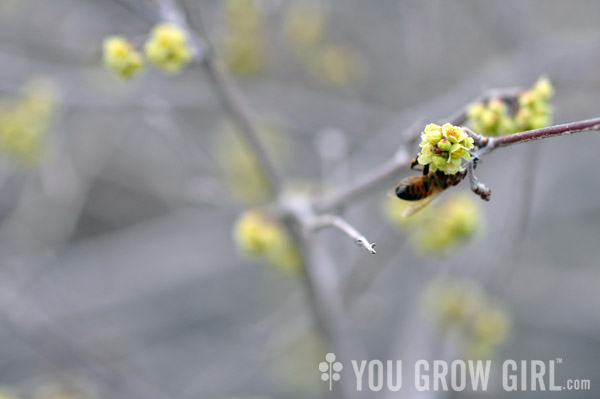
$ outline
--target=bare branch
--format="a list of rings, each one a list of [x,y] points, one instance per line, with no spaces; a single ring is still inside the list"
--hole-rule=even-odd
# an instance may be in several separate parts
[[[410,158],[407,152],[401,149],[393,158],[384,163],[345,186],[340,189],[329,194],[316,202],[315,207],[318,211],[327,211],[343,205],[372,190],[395,175],[403,169],[408,167]]]
[[[341,217],[333,215],[321,215],[315,219],[312,227],[317,230],[328,227],[332,227],[336,228],[351,238],[360,246],[361,246],[367,250],[372,254],[376,254],[375,247],[375,243],[371,243],[359,232],[351,225]]]
[[[490,152],[496,148],[505,147],[513,144],[559,136],[600,130],[600,118],[593,118],[591,119],[553,126],[497,137],[491,137],[486,145],[479,149],[476,154],[481,155]]]
[[[251,114],[237,87],[222,65],[211,45],[207,32],[202,23],[201,18],[197,18],[201,31],[199,36],[190,26],[186,17],[174,0],[156,0],[158,7],[158,20],[163,20],[178,25],[188,32],[195,59],[205,70],[211,81],[215,92],[218,96],[221,103],[239,129],[245,140],[251,149],[267,178],[267,183],[273,196],[278,195],[281,189],[281,181],[280,174],[267,151],[257,128],[250,117]],[[116,0],[123,4],[129,4],[128,0]],[[142,8],[136,7],[135,11],[142,12]]]
[[[418,121],[402,133],[402,145],[393,158],[343,187],[326,195],[322,198],[316,201],[315,208],[320,211],[326,212],[343,205],[372,190],[395,175],[403,169],[408,166],[411,158],[404,148],[416,140],[423,127],[424,122]],[[522,88],[507,88],[505,89],[492,89],[487,91],[482,95],[473,100],[471,103],[484,102],[492,98],[497,98],[507,101],[515,100],[522,91]],[[439,122],[444,123],[448,122],[454,125],[462,125],[467,121],[466,106],[464,106],[445,119]],[[469,130],[477,144],[478,141],[482,146],[487,143],[487,138],[479,135]],[[476,136],[481,139],[475,140]]]

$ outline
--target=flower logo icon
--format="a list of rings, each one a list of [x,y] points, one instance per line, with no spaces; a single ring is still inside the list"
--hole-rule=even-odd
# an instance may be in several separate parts
[[[329,381],[329,390],[332,391],[332,381],[340,381],[340,376],[339,372],[344,368],[341,362],[335,361],[336,357],[334,353],[328,353],[325,357],[326,361],[319,363],[319,371],[322,373],[320,378],[324,381]]]

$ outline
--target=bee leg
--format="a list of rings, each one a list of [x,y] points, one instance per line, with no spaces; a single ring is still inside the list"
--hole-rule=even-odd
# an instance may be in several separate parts
[[[419,165],[417,159],[418,158],[413,158],[415,159],[411,160],[410,165],[410,169],[415,169],[415,166]]]
[[[418,163],[417,158],[414,158],[410,163],[410,169],[415,170],[421,170],[423,173],[423,175],[428,175],[429,173],[429,164],[424,165],[422,168],[417,168]]]

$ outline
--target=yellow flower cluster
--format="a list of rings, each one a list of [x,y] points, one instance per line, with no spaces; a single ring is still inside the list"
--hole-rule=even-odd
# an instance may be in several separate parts
[[[535,129],[547,126],[551,123],[551,108],[549,101],[553,94],[553,88],[549,79],[542,77],[536,81],[532,88],[519,94],[517,104],[510,105],[497,98],[490,99],[487,103],[477,103],[470,105],[467,109],[467,114],[470,126],[478,133],[488,136],[497,136]]]
[[[464,130],[459,127],[447,123],[440,127],[435,124],[428,124],[421,136],[422,140],[420,144],[421,150],[417,159],[419,164],[424,165],[431,165],[429,170],[433,171],[440,170],[446,174],[451,175],[463,170],[461,166],[461,159],[469,160],[471,158],[469,152],[473,147],[473,140]]]
[[[14,159],[24,164],[32,164],[38,161],[41,155],[43,140],[55,107],[56,90],[52,83],[44,79],[35,79],[24,86],[19,97],[15,99],[0,101],[0,150]]]
[[[192,50],[185,31],[179,27],[165,23],[156,25],[144,47],[145,56],[157,67],[169,72],[179,72],[192,58]],[[112,36],[105,39],[103,45],[103,58],[105,66],[122,78],[128,79],[143,69],[143,60],[141,55],[125,38],[118,36]]]
[[[143,68],[143,63],[141,55],[135,50],[127,40],[119,36],[112,36],[105,39],[103,45],[103,59],[105,66],[113,71],[119,76],[125,79],[128,79]]]
[[[262,257],[269,261],[270,264],[284,271],[294,273],[299,272],[301,268],[301,259],[297,248],[283,227],[257,211],[252,210],[244,213],[240,216],[234,227],[234,240],[238,248],[245,254],[251,256]]]
[[[146,43],[144,49],[147,58],[157,67],[169,72],[178,72],[192,59],[192,51],[185,31],[179,27],[165,23],[161,23],[154,27],[149,39]]]
[[[483,217],[479,208],[479,204],[471,194],[453,193],[446,198],[443,202],[429,206],[409,217],[403,217],[402,213],[405,207],[411,204],[406,201],[400,201],[395,198],[389,198],[385,204],[384,211],[385,217],[401,227],[409,234],[413,243],[421,253],[429,255],[447,253],[475,236],[481,229]]]
[[[536,129],[548,126],[551,122],[551,108],[549,101],[553,94],[553,87],[549,79],[543,77],[538,80],[530,90],[526,91],[520,95],[518,100],[519,104],[519,109],[515,116],[515,122],[517,126],[516,131],[523,131]]]
[[[453,249],[460,244],[475,236],[481,227],[482,219],[481,212],[479,208],[479,204],[472,195],[460,194],[453,194],[446,199],[443,203],[434,208],[435,216],[427,223],[423,223],[420,230],[415,236],[415,242],[422,252],[427,253],[444,253]]]
[[[263,29],[264,22],[262,13],[258,6],[256,0],[227,0],[225,14],[225,19],[226,31],[222,46],[223,56],[230,70],[234,73],[241,76],[248,76],[255,75],[263,71],[265,65],[266,53]]]
[[[506,310],[494,300],[486,295],[478,284],[469,280],[440,280],[432,283],[428,288],[425,295],[426,311],[432,316],[438,327],[447,332],[452,331],[460,331],[465,341],[468,357],[478,357],[488,355],[506,340],[510,329],[510,317]]]

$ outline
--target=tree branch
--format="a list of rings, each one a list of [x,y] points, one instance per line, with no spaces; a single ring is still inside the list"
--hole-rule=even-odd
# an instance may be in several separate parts
[[[185,15],[174,0],[155,0],[158,7],[156,15],[151,15],[148,9],[128,0],[114,0],[140,15],[150,23],[154,23],[162,20],[180,26],[186,30],[190,39],[190,44],[194,51],[194,60],[202,66],[209,77],[214,90],[222,105],[230,116],[251,149],[257,161],[266,175],[268,188],[272,195],[276,196],[280,193],[282,184],[280,175],[260,136],[259,131],[250,117],[251,112],[233,81],[224,69],[211,44],[206,30],[198,12],[197,22],[201,31],[199,35],[191,28]]]
[[[424,127],[420,124],[415,124],[402,133],[402,143],[399,150],[396,153],[393,158],[337,190],[327,194],[315,202],[314,206],[317,211],[326,212],[343,205],[372,190],[398,173],[408,166],[411,156],[406,152],[405,147],[417,137]],[[515,100],[523,89],[515,87],[516,88],[494,89],[488,90],[480,96],[474,99],[471,103],[484,102],[493,98],[497,98],[506,101],[510,101]],[[444,123],[448,122],[454,125],[463,125],[467,120],[466,107],[465,105],[445,119],[439,122]],[[488,139],[473,133],[484,141]]]
[[[334,209],[345,204],[370,191],[379,185],[380,183],[389,179],[408,166],[410,158],[407,152],[403,148],[397,152],[393,158],[384,163],[338,190],[327,195],[315,203],[315,208],[317,211],[324,212]]]
[[[359,232],[351,225],[341,217],[327,214],[318,216],[315,220],[312,227],[317,230],[329,227],[334,227],[351,238],[360,246],[361,246],[367,250],[372,254],[376,254],[375,247],[375,243],[371,243]]]
[[[551,137],[567,135],[600,130],[600,117],[586,120],[551,126],[543,128],[497,137],[490,137],[486,144],[476,152],[476,156],[488,153],[497,148],[504,147],[514,144],[543,139]]]

